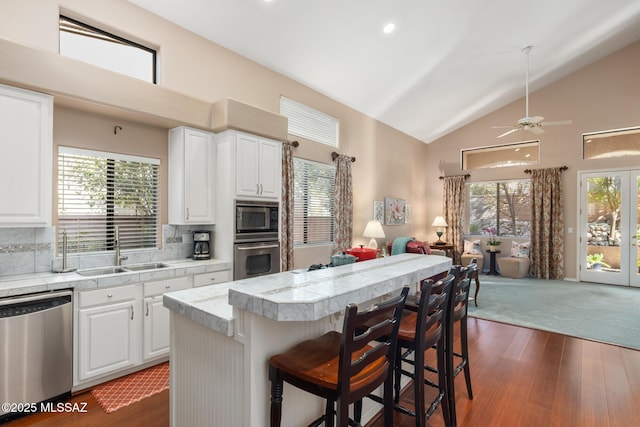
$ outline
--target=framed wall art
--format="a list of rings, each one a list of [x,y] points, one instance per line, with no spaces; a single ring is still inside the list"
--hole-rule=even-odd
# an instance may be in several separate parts
[[[412,209],[412,208],[410,204],[405,204],[405,224],[409,224],[411,223]]]
[[[380,222],[382,224],[384,224],[384,204],[382,200],[374,200],[373,203],[373,219]]]
[[[402,199],[400,199],[385,197],[385,225],[401,225],[405,223],[405,201]]]

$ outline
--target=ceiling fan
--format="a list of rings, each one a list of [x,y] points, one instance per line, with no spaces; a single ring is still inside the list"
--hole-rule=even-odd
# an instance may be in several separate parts
[[[532,46],[527,46],[521,50],[526,56],[526,104],[525,117],[519,119],[514,126],[493,126],[494,129],[506,128],[510,128],[512,129],[496,137],[501,138],[514,132],[521,130],[527,130],[537,135],[545,132],[542,128],[543,126],[564,125],[572,124],[572,120],[552,121],[543,121],[545,117],[537,116],[529,117],[529,55],[532,49]]]

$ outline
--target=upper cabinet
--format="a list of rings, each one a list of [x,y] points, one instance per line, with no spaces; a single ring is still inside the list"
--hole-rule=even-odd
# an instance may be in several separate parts
[[[2,152],[0,159],[0,196],[0,227],[31,227],[46,226],[51,224],[52,193],[53,97],[47,95],[8,86],[0,85],[0,145]]]
[[[216,150],[213,132],[212,133],[182,126],[169,131],[169,174],[168,215],[170,224],[215,224],[215,178]]]
[[[271,199],[279,200],[281,189],[281,143],[276,141],[243,133],[236,132],[236,195],[240,197]]]

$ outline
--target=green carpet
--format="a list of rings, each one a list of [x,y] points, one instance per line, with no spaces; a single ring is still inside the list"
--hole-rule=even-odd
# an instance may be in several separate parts
[[[635,288],[580,282],[528,279],[514,279],[484,275],[480,276],[480,291],[478,297],[478,308],[471,300],[469,306],[469,316],[509,324],[559,333],[566,335],[640,350],[640,288]],[[471,297],[475,292],[475,284],[471,290]]]

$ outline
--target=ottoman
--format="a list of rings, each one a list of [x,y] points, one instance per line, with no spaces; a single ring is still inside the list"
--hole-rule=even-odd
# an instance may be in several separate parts
[[[520,257],[502,257],[497,259],[497,261],[500,273],[503,276],[513,278],[520,278],[527,277],[529,273],[530,262],[528,258]]]

